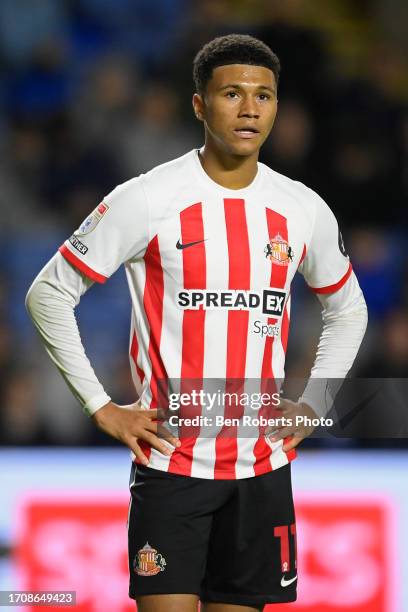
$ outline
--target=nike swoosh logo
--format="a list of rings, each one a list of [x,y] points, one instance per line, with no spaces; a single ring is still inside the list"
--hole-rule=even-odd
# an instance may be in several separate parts
[[[205,241],[205,239],[201,240],[200,240],[188,243],[183,243],[185,244],[180,243],[180,240],[178,240],[176,244],[176,248],[180,250],[180,249],[184,249],[194,245]]]
[[[296,576],[288,580],[286,580],[285,576],[282,576],[281,581],[281,585],[282,587],[286,587],[293,583],[297,578],[297,574]]]

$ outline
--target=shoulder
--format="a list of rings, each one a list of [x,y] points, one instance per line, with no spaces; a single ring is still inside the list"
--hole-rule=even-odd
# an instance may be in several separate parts
[[[108,194],[104,198],[104,202],[111,206],[121,203],[138,201],[144,198],[144,193],[142,181],[143,181],[143,175],[138,175],[140,176],[133,177],[118,185]]]
[[[267,183],[276,190],[280,190],[281,192],[301,201],[308,202],[315,197],[319,197],[318,194],[304,184],[274,170],[265,164],[259,163]]]
[[[179,188],[181,184],[191,179],[191,170],[194,164],[194,150],[188,152],[182,156],[159,165],[155,167],[143,175],[143,184],[147,190],[161,190],[167,192],[173,188]]]
[[[280,195],[295,202],[310,216],[314,217],[321,207],[327,207],[327,205],[321,197],[312,189],[300,181],[295,180],[272,169],[267,165],[260,163],[265,179],[267,189],[271,189]]]
[[[148,197],[148,192],[152,195],[167,194],[174,188],[179,187],[181,182],[186,181],[188,177],[192,177],[189,168],[192,163],[192,158],[193,150],[182,156],[157,166],[145,173],[131,178],[115,187],[104,199],[109,205],[117,200],[127,200],[135,202]]]

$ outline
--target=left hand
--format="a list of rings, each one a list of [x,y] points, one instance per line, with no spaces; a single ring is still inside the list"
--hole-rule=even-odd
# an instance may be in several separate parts
[[[265,431],[265,435],[269,438],[271,442],[275,442],[281,439],[289,438],[282,447],[285,452],[289,451],[297,446],[303,439],[311,434],[316,427],[301,423],[296,426],[296,416],[303,416],[312,419],[319,417],[310,406],[304,403],[300,403],[285,399],[281,399],[279,404],[276,408],[279,413],[279,417],[285,417],[286,420],[290,420],[292,424],[289,426],[284,426],[276,428],[270,428]]]

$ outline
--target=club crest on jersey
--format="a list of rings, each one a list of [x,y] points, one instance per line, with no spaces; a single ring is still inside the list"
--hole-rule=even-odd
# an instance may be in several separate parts
[[[101,202],[89,216],[85,220],[74,234],[78,236],[89,234],[97,225],[109,208],[109,207],[105,202]]]
[[[166,563],[165,558],[155,549],[150,546],[147,541],[143,548],[138,551],[134,559],[133,566],[135,572],[141,576],[152,576],[157,574],[165,569]]]
[[[264,250],[265,256],[271,260],[275,264],[283,266],[288,266],[293,259],[294,255],[292,247],[290,247],[287,241],[278,233],[274,238],[270,239]]]

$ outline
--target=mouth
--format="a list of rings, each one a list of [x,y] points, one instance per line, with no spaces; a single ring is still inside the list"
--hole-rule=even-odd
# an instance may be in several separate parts
[[[238,135],[240,138],[247,139],[255,138],[259,133],[259,132],[256,128],[248,126],[240,128],[234,129],[234,133]]]

